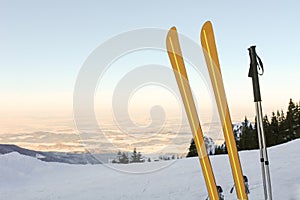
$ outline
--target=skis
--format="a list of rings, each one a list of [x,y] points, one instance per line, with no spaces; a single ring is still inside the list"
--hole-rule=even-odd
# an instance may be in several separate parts
[[[245,188],[242,171],[234,137],[230,115],[223,84],[219,61],[211,22],[207,21],[203,26],[201,32],[201,43],[213,88],[216,101],[222,125],[232,171],[233,176],[236,187],[237,196],[239,200],[246,200],[248,199]],[[166,41],[168,54],[175,76],[181,95],[192,132],[196,146],[205,181],[210,200],[219,200],[219,196],[212,168],[205,146],[203,135],[189,83],[179,42],[177,30],[174,27],[169,30]]]
[[[214,176],[212,168],[206,149],[202,130],[200,124],[195,105],[193,98],[186,71],[184,61],[182,55],[177,32],[176,28],[172,27],[169,31],[167,36],[166,43],[168,54],[175,76],[180,92],[185,108],[186,112],[192,132],[196,146],[198,154],[204,177],[210,200],[219,200],[219,197]]]
[[[237,196],[239,200],[244,200],[248,199],[245,188],[242,171],[233,132],[231,119],[227,102],[220,68],[215,40],[211,22],[209,21],[203,25],[200,38],[204,55],[209,73],[214,92],[215,97],[218,108],[219,116],[221,121],[230,162],[233,176],[236,188]]]

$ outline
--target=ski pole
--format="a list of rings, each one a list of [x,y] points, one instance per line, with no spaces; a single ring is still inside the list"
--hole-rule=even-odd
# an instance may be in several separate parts
[[[272,200],[272,193],[271,182],[269,166],[269,162],[268,158],[266,142],[265,137],[263,125],[263,115],[262,111],[261,98],[259,82],[258,74],[259,74],[257,69],[258,65],[261,67],[263,73],[263,65],[261,59],[257,56],[255,48],[255,46],[251,46],[248,50],[249,50],[250,62],[250,67],[249,71],[248,76],[252,78],[253,90],[255,106],[256,110],[257,122],[257,127],[259,144],[260,152],[260,159],[262,171],[262,175],[264,190],[264,195],[266,200],[267,200],[269,196],[269,200]]]

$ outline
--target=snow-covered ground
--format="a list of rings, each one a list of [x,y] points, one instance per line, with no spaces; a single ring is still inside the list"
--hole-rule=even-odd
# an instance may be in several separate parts
[[[38,200],[51,199],[74,200],[89,199],[93,200],[126,199],[130,200],[151,199],[158,199],[165,200],[169,199],[192,200],[198,200],[205,199],[207,194],[199,162],[197,158],[181,159],[174,161],[153,162],[140,164],[118,165],[119,170],[112,169],[115,165],[111,164],[105,165],[74,165],[58,163],[47,163],[31,157],[27,157],[16,153],[5,154],[0,156],[0,200]],[[300,199],[300,140],[296,140],[286,144],[280,145],[269,149],[269,153],[274,200],[295,200]],[[257,150],[253,151],[246,151],[240,152],[240,155],[244,173],[248,176],[251,191],[249,199],[254,200],[258,200],[263,199],[263,195],[260,172],[259,155]],[[215,173],[217,183],[223,187],[226,200],[236,199],[235,193],[230,194],[229,191],[233,184],[229,163],[227,155],[211,156],[212,163]],[[154,172],[142,173],[126,173],[126,171],[137,172],[145,172],[156,168],[160,165],[164,166],[163,168]]]

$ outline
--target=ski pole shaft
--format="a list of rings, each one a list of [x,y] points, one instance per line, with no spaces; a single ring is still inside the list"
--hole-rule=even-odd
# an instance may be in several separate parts
[[[258,102],[258,108],[259,114],[261,118],[260,123],[261,136],[262,138],[263,149],[264,163],[266,172],[267,184],[269,200],[272,200],[272,193],[271,180],[270,175],[269,162],[267,150],[267,146],[266,144],[264,131],[263,127],[263,123],[262,116],[263,116],[261,102]]]
[[[261,126],[259,122],[261,121],[261,116],[257,114],[257,125],[256,123],[257,128],[258,138],[260,153],[260,154],[261,172],[263,184],[264,194],[265,200],[267,200],[268,196],[267,191],[266,179],[266,175],[264,163],[264,159],[263,146],[262,141]],[[260,113],[259,112],[258,102],[255,102],[256,113]]]

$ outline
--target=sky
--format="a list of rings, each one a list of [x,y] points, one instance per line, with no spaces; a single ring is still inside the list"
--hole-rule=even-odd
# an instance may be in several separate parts
[[[256,45],[258,54],[264,63],[265,74],[260,77],[264,113],[269,115],[278,109],[286,110],[290,97],[299,102],[300,68],[299,53],[300,35],[298,1],[273,2],[250,1],[246,2],[232,1],[228,2],[212,1],[190,1],[186,3],[179,1],[90,1],[29,1],[3,0],[0,3],[0,90],[1,94],[0,103],[0,134],[5,143],[8,134],[14,134],[40,132],[55,132],[72,133],[74,129],[73,112],[73,93],[76,80],[82,66],[92,52],[100,45],[114,36],[132,30],[144,28],[158,28],[166,30],[173,26],[182,34],[199,44],[199,36],[201,28],[205,21],[209,20],[213,23],[219,56],[227,98],[233,121],[242,121],[245,115],[253,120],[255,113],[253,100],[251,80],[247,77],[249,61],[247,48],[252,45]],[[126,56],[114,64],[115,67],[127,64],[129,68],[135,65],[151,64],[151,59],[156,64],[168,65],[168,57],[162,53],[144,51],[142,55],[138,53]],[[134,101],[139,102],[140,97],[159,104],[153,96],[148,98],[146,92],[140,91]],[[124,67],[121,75],[116,75],[113,70],[107,78],[107,85],[111,79],[121,78],[128,68]],[[192,87],[195,93],[200,92],[203,84]],[[157,87],[153,87],[150,91],[163,95]],[[134,103],[139,106],[139,110],[143,108],[143,104]]]

